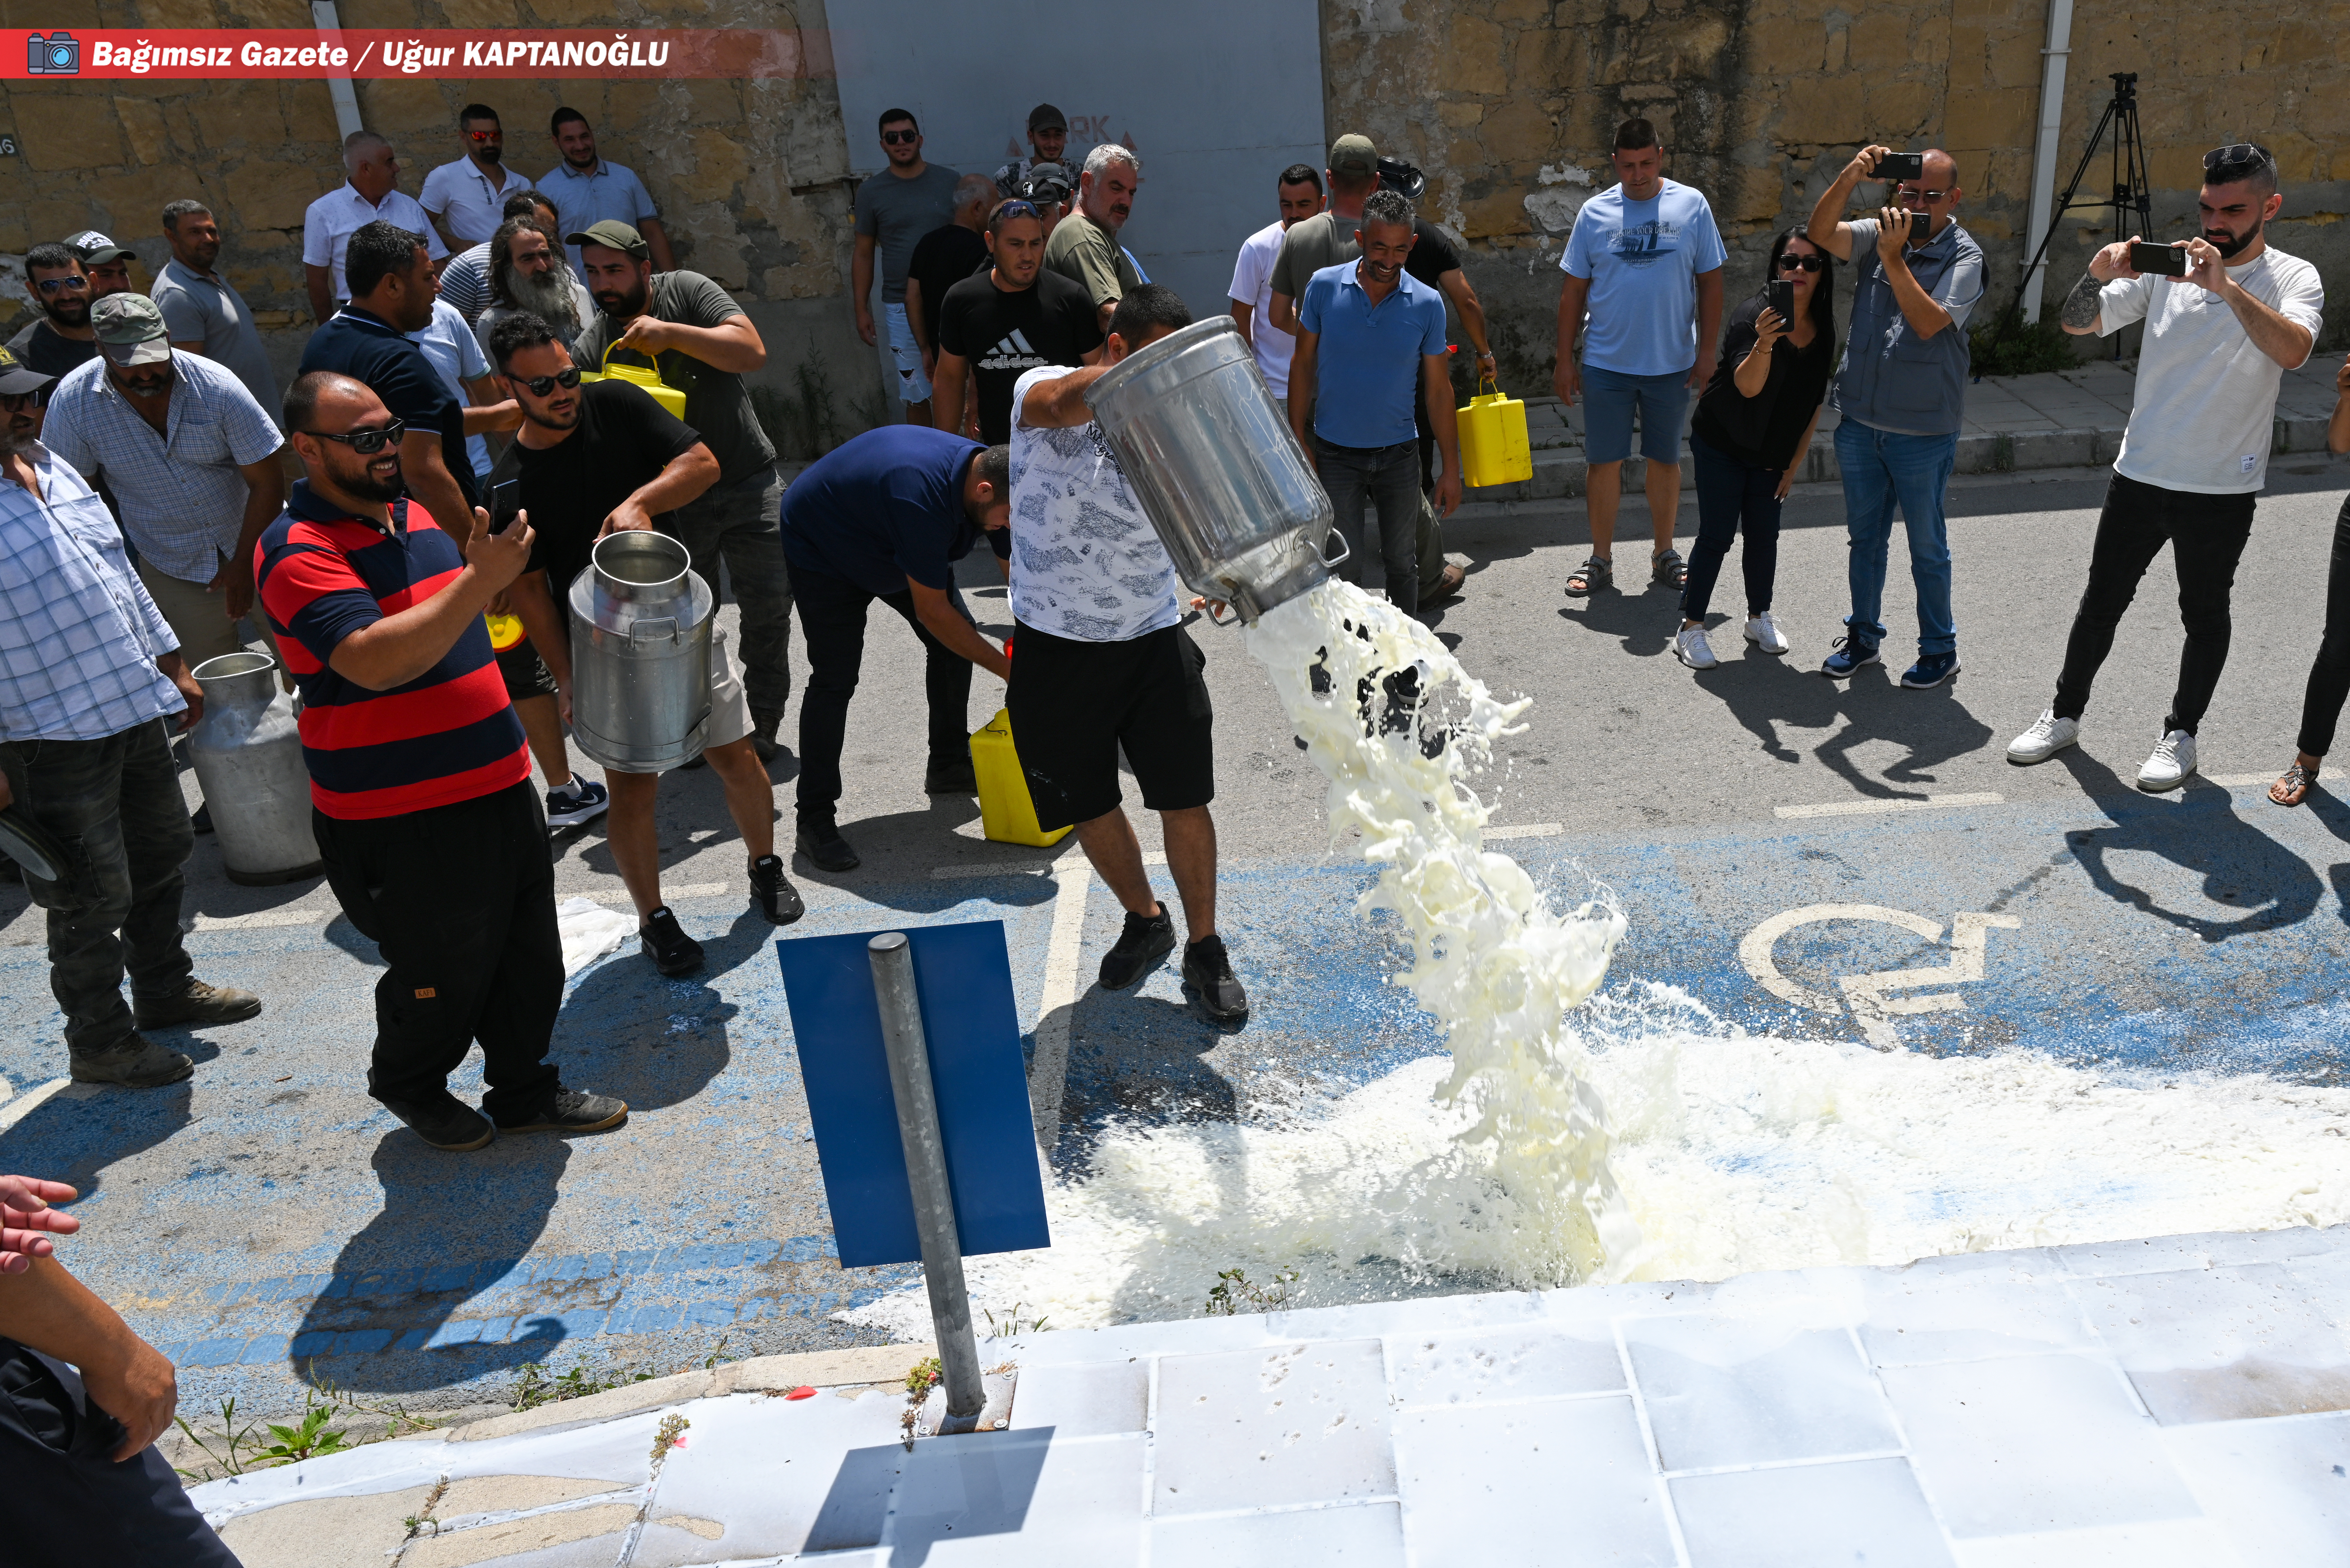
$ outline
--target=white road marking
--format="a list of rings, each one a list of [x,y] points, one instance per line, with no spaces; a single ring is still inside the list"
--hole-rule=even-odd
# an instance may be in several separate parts
[[[196,932],[228,929],[274,928],[321,924],[338,913],[338,909],[295,907],[255,911],[232,916],[196,915],[188,929]]]
[[[929,874],[933,879],[968,879],[1004,875],[1062,875],[1072,866],[1090,868],[1082,853],[1073,846],[1068,852],[1052,860],[1040,862],[1003,862],[951,866],[933,867]],[[1161,867],[1167,864],[1165,853],[1159,851],[1145,851],[1141,857],[1145,867]]]
[[[1047,1151],[1056,1143],[1083,941],[1085,908],[1092,877],[1091,867],[1080,857],[1061,872],[1048,947],[1030,1076],[1032,1108],[1039,1150]]]
[[[17,1124],[40,1105],[72,1085],[70,1077],[59,1077],[42,1084],[0,1104],[0,1132],[5,1132]]]
[[[1901,1043],[1891,1021],[1894,1015],[1964,1010],[1963,999],[1950,992],[1902,998],[1886,997],[1885,992],[1982,981],[1989,928],[2021,929],[2018,918],[2000,913],[1960,912],[1953,919],[1950,964],[1841,977],[1837,982],[1869,1044],[1880,1050],[1893,1050]],[[1738,952],[1742,967],[1770,993],[1817,1012],[1840,1012],[1844,1009],[1834,995],[1804,986],[1779,972],[1773,955],[1777,940],[1798,926],[1836,920],[1875,921],[1900,927],[1929,940],[1939,940],[1942,929],[1937,921],[1906,911],[1868,904],[1821,904],[1785,910],[1762,922],[1742,940]]]
[[[1811,818],[1900,812],[2004,804],[2002,795],[1995,792],[1931,795],[1922,799],[1876,799],[1774,807],[1774,815],[1782,819]]]
[[[1558,823],[1538,823],[1506,826],[1489,826],[1482,830],[1482,838],[1487,841],[1558,836],[1564,832],[1563,825]]]

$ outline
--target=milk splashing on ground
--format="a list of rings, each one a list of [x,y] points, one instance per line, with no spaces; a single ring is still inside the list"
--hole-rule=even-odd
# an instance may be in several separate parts
[[[1594,997],[1626,922],[1605,895],[1562,913],[1513,860],[1481,845],[1487,809],[1470,787],[1528,704],[1495,700],[1423,626],[1336,581],[1273,609],[1246,636],[1323,774],[1333,846],[1355,846],[1378,876],[1358,909],[1390,911],[1411,950],[1399,981],[1445,1029],[1451,1051],[1335,1096],[1301,1084],[1284,1108],[1255,1108],[1246,1121],[1104,1129],[1082,1175],[1047,1183],[1053,1248],[965,1261],[977,1305],[1061,1329],[1198,1315],[1220,1270],[1239,1268],[1262,1284],[1285,1265],[1302,1270],[1297,1305],[1627,1279],[1714,1279],[1751,1270],[1906,1261],[1943,1253],[2182,1232],[2350,1222],[2350,1090],[2205,1072],[2146,1075],[2068,1064],[2025,1048],[1949,1060],[1835,1041],[1774,1039],[1726,1024],[1671,985],[1637,980]],[[929,1334],[926,1297],[917,1284],[840,1316],[909,1339]],[[1397,698],[1394,672],[1417,666],[1420,724]],[[1419,741],[1440,711],[1446,743],[1432,757]]]

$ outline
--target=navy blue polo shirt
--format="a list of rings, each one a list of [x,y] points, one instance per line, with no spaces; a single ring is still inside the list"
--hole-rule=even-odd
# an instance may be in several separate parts
[[[795,570],[825,573],[877,596],[908,591],[908,580],[942,590],[952,586],[951,563],[966,556],[985,532],[962,504],[962,484],[971,464],[984,449],[967,438],[928,426],[882,426],[847,441],[804,471],[786,489],[781,505],[782,540],[786,559]]]
[[[463,407],[418,346],[392,326],[357,305],[348,305],[311,336],[299,364],[300,374],[322,369],[349,376],[372,389],[394,417],[404,421],[410,431],[432,431],[439,435],[445,463],[470,507],[479,502],[463,429]]]
[[[1446,352],[1446,317],[1443,294],[1403,272],[1393,290],[1375,305],[1359,281],[1357,261],[1351,260],[1315,272],[1297,305],[1300,326],[1317,335],[1317,383],[1315,389],[1314,431],[1322,440],[1341,446],[1372,450],[1416,441],[1423,356]]]

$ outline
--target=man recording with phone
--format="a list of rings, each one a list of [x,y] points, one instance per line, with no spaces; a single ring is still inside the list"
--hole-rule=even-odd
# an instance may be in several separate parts
[[[2038,763],[2075,742],[2092,683],[2141,577],[2167,542],[2174,552],[2186,637],[2177,688],[2157,744],[2137,777],[2142,791],[2178,788],[2197,768],[2195,733],[2224,666],[2231,634],[2230,594],[2264,479],[2282,374],[2306,362],[2322,323],[2324,292],[2316,268],[2268,244],[2263,228],[2282,208],[2273,157],[2259,145],[2237,144],[2208,152],[2199,199],[2200,234],[2169,246],[2146,244],[2138,236],[2100,248],[2059,311],[2066,333],[2108,335],[2141,318],[2146,324],[2132,410],[2095,537],[2086,586],[2073,624],[2052,706],[2007,748],[2012,763]]]
[[[1919,621],[1918,659],[1900,678],[1904,688],[1933,688],[1959,671],[1944,498],[1954,464],[1970,358],[1964,324],[1982,292],[1982,251],[1954,217],[1962,194],[1954,159],[1941,149],[1907,154],[1874,144],[1861,150],[1814,204],[1804,233],[1811,244],[1856,267],[1855,293],[1846,351],[1829,396],[1841,417],[1835,441],[1848,512],[1850,615],[1821,671],[1839,680],[1879,660],[1882,600],[1893,512],[1898,504],[1906,527]],[[1892,202],[1870,217],[1839,220],[1856,185],[1870,180],[1893,182]]]

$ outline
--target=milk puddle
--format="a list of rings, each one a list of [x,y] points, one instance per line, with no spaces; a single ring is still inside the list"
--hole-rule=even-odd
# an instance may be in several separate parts
[[[1238,1269],[1261,1285],[1293,1269],[1295,1305],[1636,1279],[1714,1279],[1749,1271],[1839,1263],[1896,1263],[1939,1253],[2209,1231],[2350,1221],[2350,1089],[2304,1086],[2254,1075],[2132,1074],[2066,1064],[2024,1048],[1957,1060],[1745,1033],[1665,983],[1632,981],[1596,996],[1626,922],[1606,896],[1558,911],[1513,861],[1480,845],[1485,809],[1471,788],[1526,704],[1495,700],[1422,626],[1336,581],[1268,614],[1246,637],[1325,776],[1334,843],[1355,832],[1379,880],[1360,907],[1388,909],[1410,940],[1412,966],[1398,979],[1446,1029],[1451,1056],[1422,1059],[1334,1099],[1301,1087],[1295,1111],[1233,1123],[1104,1129],[1082,1177],[1048,1183],[1052,1249],[967,1260],[975,1306],[1062,1328],[1200,1315],[1221,1271]],[[910,1339],[930,1330],[919,1284],[841,1316]]]

